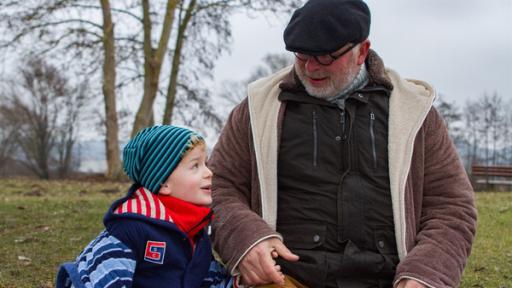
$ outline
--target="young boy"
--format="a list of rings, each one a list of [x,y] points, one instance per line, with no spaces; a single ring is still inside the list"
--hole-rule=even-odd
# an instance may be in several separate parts
[[[212,211],[205,206],[211,204],[211,189],[212,173],[206,166],[206,145],[202,137],[188,129],[171,126],[154,126],[140,131],[123,149],[124,171],[134,183],[125,197],[114,202],[104,218],[105,230],[84,249],[74,263],[67,263],[62,266],[57,277],[57,287],[199,287],[207,274],[212,259],[211,246],[205,227],[212,218]]]

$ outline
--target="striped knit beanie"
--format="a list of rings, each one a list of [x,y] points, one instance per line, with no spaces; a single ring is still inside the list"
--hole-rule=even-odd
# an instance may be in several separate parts
[[[141,185],[156,194],[159,192],[160,187],[167,179],[172,172],[177,166],[181,160],[183,155],[192,145],[192,138],[203,139],[200,135],[190,130],[179,127],[167,125],[149,127],[142,130],[133,138],[128,142],[123,151],[123,166],[124,170],[130,179],[134,182]]]

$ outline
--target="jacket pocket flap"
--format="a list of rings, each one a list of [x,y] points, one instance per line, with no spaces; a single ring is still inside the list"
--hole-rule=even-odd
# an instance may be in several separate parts
[[[321,247],[325,243],[326,229],[326,225],[308,224],[287,224],[279,226],[279,231],[282,235],[286,246],[292,249],[312,249],[317,247]]]

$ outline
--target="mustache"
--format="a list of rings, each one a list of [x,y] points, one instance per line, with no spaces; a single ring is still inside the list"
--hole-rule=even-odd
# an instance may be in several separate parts
[[[310,74],[306,73],[305,75],[310,78],[317,79],[327,78],[327,75],[323,74],[315,73]]]
[[[306,70],[299,67],[296,71],[299,74],[304,77],[312,78],[316,79],[325,78],[329,76],[328,73],[326,73],[322,71],[315,71],[310,73],[306,71]]]
[[[328,74],[323,72],[317,72],[309,73],[303,70],[299,72],[304,76],[311,78],[320,79],[320,78],[324,78],[328,77]]]

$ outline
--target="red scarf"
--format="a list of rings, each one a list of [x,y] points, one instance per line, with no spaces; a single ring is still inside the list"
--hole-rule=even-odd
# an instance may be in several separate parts
[[[180,230],[187,234],[188,237],[192,244],[195,244],[194,237],[201,230],[214,218],[210,208],[193,204],[175,197],[157,194],[157,196],[164,206],[174,222]]]

